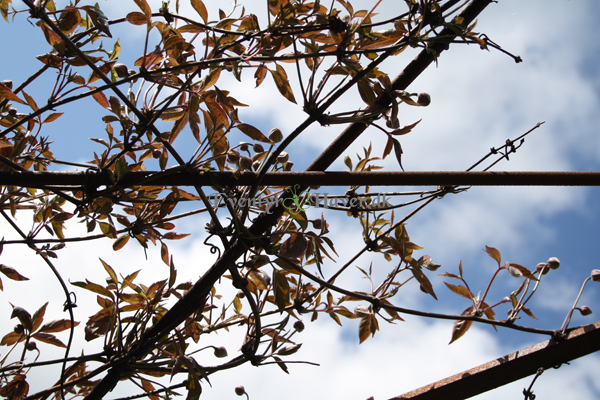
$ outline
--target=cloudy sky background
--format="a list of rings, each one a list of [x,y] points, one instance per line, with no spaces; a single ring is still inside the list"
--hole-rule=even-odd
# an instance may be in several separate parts
[[[545,124],[527,137],[524,146],[494,170],[539,171],[595,171],[600,165],[598,45],[600,5],[594,1],[503,0],[488,7],[478,19],[477,31],[483,32],[508,51],[524,58],[519,65],[503,53],[481,51],[477,46],[455,45],[441,56],[437,68],[432,65],[408,90],[412,92],[428,91],[433,99],[428,108],[401,107],[400,119],[403,125],[424,119],[412,133],[400,138],[405,152],[403,163],[405,170],[463,170],[509,138],[515,138],[543,120]],[[494,270],[494,261],[481,250],[487,245],[499,248],[504,259],[532,268],[554,255],[561,260],[561,268],[546,275],[530,305],[539,320],[521,319],[521,324],[543,328],[559,328],[583,281],[596,267],[600,216],[597,188],[549,187],[477,188],[436,201],[410,220],[407,228],[412,240],[442,266],[440,272],[457,272],[460,259],[472,290],[483,291]],[[214,388],[205,387],[204,399],[236,398],[232,388],[243,384],[252,399],[352,398],[390,398],[546,339],[540,336],[475,326],[461,339],[448,347],[453,322],[427,321],[407,315],[406,322],[392,326],[380,321],[381,331],[359,347],[356,320],[345,321],[342,329],[324,315],[295,338],[305,344],[292,359],[317,362],[322,366],[292,365],[288,376],[275,365],[258,368],[247,366],[210,377]],[[147,261],[142,250],[131,244],[115,254],[107,242],[69,245],[57,261],[60,271],[73,282],[86,278],[101,283],[106,275],[96,257],[100,256],[124,275],[142,267],[141,282],[160,280],[167,270],[158,260],[156,248],[151,250]],[[62,295],[44,264],[23,246],[5,246],[0,262],[14,267],[33,280],[23,283],[4,280],[0,315],[10,315],[9,301],[33,311],[49,300],[48,318],[62,318]],[[229,77],[218,84],[251,107],[240,110],[240,118],[268,132],[274,126],[289,134],[305,117],[300,107],[282,99],[269,79],[257,90],[247,70],[241,85]],[[86,139],[104,135],[100,117],[106,113],[92,100],[64,108],[70,112],[45,129],[61,147],[54,152],[58,158],[85,161],[100,147]],[[533,388],[539,399],[588,398],[600,397],[597,373],[600,367],[600,356],[592,355],[555,370],[546,371]],[[0,65],[0,79],[12,79],[16,86],[41,66],[32,57],[49,49],[40,32],[19,15],[14,26],[0,23],[1,36],[11,38],[11,62]],[[205,217],[180,223],[177,231],[193,233],[191,239],[170,244],[181,282],[199,277],[214,260],[203,245]],[[468,305],[467,301],[449,292],[435,273],[429,273],[440,302],[431,300],[414,285],[408,285],[393,301],[400,306],[458,314]],[[290,151],[296,170],[302,170],[340,133],[344,126],[311,127]],[[330,211],[325,215],[335,236],[340,265],[362,245],[358,223]],[[112,30],[124,48],[140,56],[143,36],[139,30],[125,25]],[[353,157],[372,141],[375,156],[382,153],[386,137],[375,129],[370,129],[346,153]],[[531,377],[477,397],[488,400],[520,398]],[[95,297],[75,288],[79,300],[75,318],[83,323],[95,310]],[[134,3],[107,1],[99,3],[110,19],[120,17],[126,10],[135,10]],[[206,340],[225,345],[232,355],[238,348],[244,331],[235,331]],[[516,287],[516,280],[504,273],[489,298],[499,300]],[[417,53],[408,51],[382,67],[392,77]],[[580,301],[598,312],[600,293],[596,285],[590,283]],[[343,281],[356,290],[368,290],[367,282],[354,270]],[[367,268],[371,261],[378,277],[388,266],[378,257],[364,257],[356,265]],[[354,90],[335,107],[342,111],[361,103]],[[384,0],[379,9],[382,15],[398,15],[397,2]],[[248,11],[263,16],[265,4],[257,1],[244,3]],[[48,94],[48,87],[26,90],[41,104]],[[574,315],[572,325],[595,322],[597,313],[586,318]],[[39,384],[57,380],[57,370],[36,378]],[[399,170],[392,156],[378,163],[391,170]],[[373,1],[355,1],[354,9],[371,9]],[[209,355],[198,359],[204,366],[218,363]],[[116,390],[110,398],[133,393],[124,388]],[[42,357],[61,356],[45,346]],[[82,230],[72,224],[66,234],[75,235]],[[330,170],[345,170],[341,159]],[[13,234],[2,224],[3,235],[8,239]],[[313,209],[307,215],[316,219],[321,212]],[[23,217],[18,222],[25,228],[31,223]],[[335,271],[336,265],[328,264],[324,271]],[[210,12],[218,6],[207,1]],[[498,318],[507,308],[497,310]]]

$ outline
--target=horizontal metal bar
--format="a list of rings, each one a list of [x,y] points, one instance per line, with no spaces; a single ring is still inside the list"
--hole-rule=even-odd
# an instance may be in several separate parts
[[[453,185],[470,186],[600,186],[600,172],[466,172],[462,171],[428,172],[349,172],[345,171],[323,172],[311,172],[270,172],[265,175],[260,185],[279,186],[292,186],[296,184],[311,186],[349,186],[353,185],[388,186],[449,186]],[[215,186],[236,185],[248,186],[253,184],[258,176],[257,172],[245,172],[239,173],[229,172],[183,171],[168,171],[158,171],[128,172],[118,181],[121,186],[143,185],[172,186],[211,185]],[[12,185],[25,187],[80,186],[98,186],[113,185],[114,179],[108,171],[100,172],[86,171],[61,172],[6,171],[0,171],[0,185]]]
[[[334,186],[364,185],[379,186],[435,186],[458,185],[491,186],[600,186],[600,172],[460,172],[349,172],[345,171],[327,172],[310,172],[268,172],[260,184],[272,186],[291,186],[295,184],[305,185]],[[259,173],[246,171],[238,174],[231,172],[181,171],[127,172],[119,181],[123,186],[132,185],[186,186],[195,185],[252,185]],[[14,185],[28,187],[71,185],[77,186],[92,185],[112,185],[113,179],[108,172],[99,173],[78,171],[66,172],[0,171],[0,185]]]
[[[447,378],[393,398],[389,400],[409,399],[416,400],[459,400],[466,399],[536,373],[539,368],[549,369],[600,350],[600,321],[573,330],[563,339],[557,340],[553,339],[548,340]]]

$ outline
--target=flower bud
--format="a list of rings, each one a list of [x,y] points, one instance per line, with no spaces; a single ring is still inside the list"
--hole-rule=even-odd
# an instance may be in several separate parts
[[[246,170],[251,168],[253,163],[252,159],[249,157],[245,156],[241,156],[239,160],[238,164],[242,170]]]
[[[287,162],[285,163],[284,164],[284,171],[291,171],[292,168],[294,164],[293,162]]]
[[[299,320],[297,320],[294,324],[293,326],[296,331],[301,332],[304,330],[305,326],[303,322]]]
[[[550,269],[547,263],[538,263],[536,266],[536,272],[541,272],[542,276],[543,275],[547,274]]]
[[[161,154],[162,154],[160,150],[158,149],[154,149],[152,153],[153,158],[157,159],[160,158]]]
[[[280,129],[278,128],[274,128],[268,133],[268,137],[272,142],[277,143],[282,141],[283,139],[283,135]]]
[[[136,73],[136,71],[132,69],[129,69],[128,72],[129,77],[131,75],[135,75]],[[134,78],[131,82],[135,83],[137,82],[137,78]]]
[[[253,149],[255,153],[260,153],[264,152],[264,149],[262,145],[258,143],[257,143],[253,145]]]
[[[236,395],[240,396],[244,396],[242,395],[246,394],[244,386],[239,386],[235,388],[235,391]]]
[[[550,257],[547,262],[549,267],[554,270],[555,269],[559,268],[560,264],[560,263],[559,259],[555,257]]]
[[[592,314],[592,310],[587,306],[583,306],[579,308],[578,308],[581,314],[581,315],[586,316]]]
[[[115,64],[114,64],[113,68],[119,78],[123,78],[129,76],[129,71],[126,65],[121,63],[117,63]]]
[[[237,294],[237,296],[240,300],[241,299],[245,298],[245,293],[241,290],[239,290]]]
[[[221,346],[214,348],[214,353],[215,357],[219,358],[223,358],[228,356],[227,351],[225,347]]]
[[[417,100],[417,104],[419,104],[421,106],[427,106],[431,103],[431,99],[430,95],[426,92],[420,92],[418,95]]]
[[[0,82],[5,85],[8,89],[12,90],[13,86],[13,84],[12,80],[4,80]]]
[[[598,269],[594,269],[591,274],[591,276],[592,280],[596,282],[600,282],[600,270]]]
[[[249,148],[249,145],[246,143],[241,143],[239,148],[241,152],[242,151],[247,152]]]
[[[289,159],[289,155],[287,152],[283,151],[277,156],[277,162],[282,163],[286,163]]]
[[[239,154],[233,153],[231,152],[227,154],[227,158],[230,163],[236,164],[239,162],[240,156]]]
[[[30,351],[37,350],[37,346],[35,341],[29,341],[26,346],[27,351]]]
[[[22,334],[24,332],[24,328],[23,325],[19,324],[18,324],[13,328],[13,332],[17,334]]]

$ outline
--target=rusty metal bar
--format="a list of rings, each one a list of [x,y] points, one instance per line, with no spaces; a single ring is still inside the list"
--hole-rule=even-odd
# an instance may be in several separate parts
[[[598,322],[575,329],[568,334],[566,338],[559,340],[551,339],[484,364],[396,397],[389,400],[411,399],[416,400],[459,400],[466,399],[520,379],[535,374],[541,368],[548,369],[600,350],[600,320]]]
[[[327,172],[306,171],[302,172],[268,172],[260,185],[271,186],[292,186],[296,184],[307,186],[349,186],[353,185],[388,186],[451,186],[456,185],[469,186],[600,186],[600,172],[455,172],[451,171],[441,172],[351,172],[341,171]],[[214,186],[236,185],[247,186],[252,185],[258,176],[257,172],[245,172],[238,174],[231,172],[194,172],[180,171],[172,172],[127,172],[118,183],[123,187],[136,185],[151,186],[189,186],[193,185]],[[73,189],[111,185],[115,183],[108,172],[98,173],[78,172],[0,171],[0,185],[10,185],[41,188],[73,186]]]

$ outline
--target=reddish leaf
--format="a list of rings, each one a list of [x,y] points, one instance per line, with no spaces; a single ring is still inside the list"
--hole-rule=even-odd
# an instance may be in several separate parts
[[[529,279],[536,281],[538,281],[539,280],[535,277],[533,275],[528,269],[518,264],[511,263],[509,264],[510,268],[514,268],[518,270],[522,275]]]
[[[32,318],[28,311],[22,308],[17,306],[18,307],[13,307],[13,310],[11,315],[11,319],[17,317],[22,325],[30,332],[32,331],[33,326],[32,322]]]
[[[36,339],[42,342],[43,342],[57,346],[57,347],[66,348],[66,345],[52,334],[44,333],[36,333],[32,335],[35,339]]]
[[[10,279],[12,280],[19,281],[29,280],[29,278],[27,278],[18,273],[16,270],[11,267],[7,266],[3,264],[0,264],[0,271]]]
[[[409,133],[420,121],[421,123],[421,119],[416,122],[412,124],[404,126],[391,132],[392,135],[403,135]]]
[[[450,340],[449,345],[464,335],[472,325],[472,321],[461,320],[457,320],[454,324],[453,328],[451,342]],[[472,315],[472,306],[464,311],[461,315]]]
[[[243,123],[239,123],[236,127],[245,134],[251,138],[255,140],[267,143],[271,143],[271,142],[260,130],[249,124]]]
[[[15,343],[25,340],[26,335],[22,334],[18,334],[14,332],[11,332],[4,336],[0,342],[0,345],[4,345],[9,346],[13,345]]]
[[[125,246],[129,240],[130,236],[129,234],[123,234],[117,238],[113,244],[113,250],[115,251],[119,250]]]
[[[39,109],[39,108],[33,98],[30,96],[24,91],[22,91],[23,95],[25,98],[28,104],[32,109],[34,111],[38,111]]]
[[[423,273],[420,269],[416,268],[410,268],[410,269],[414,276],[420,284],[421,289],[426,293],[430,294],[431,296],[437,300],[437,298],[435,294],[431,283],[429,280]]]
[[[465,287],[461,285],[456,286],[445,282],[443,283],[453,292],[457,294],[470,300],[472,299],[472,295],[469,290]]]
[[[144,379],[141,379],[141,383],[144,390],[148,393],[152,392],[156,390],[152,383]],[[149,395],[148,397],[152,400],[159,400],[159,398],[158,396],[154,394],[155,395]]]
[[[55,320],[45,324],[40,328],[39,332],[43,332],[47,333],[54,332],[60,332],[71,328],[71,321],[67,319],[63,319],[59,320]],[[78,326],[80,323],[75,321],[74,326]]]
[[[292,103],[296,103],[291,87],[287,78],[283,75],[282,75],[280,71],[269,70],[272,76],[277,88],[282,95]]]
[[[134,25],[143,25],[147,24],[147,19],[145,15],[145,14],[135,11],[128,14],[127,13],[126,19],[128,22]]]
[[[485,251],[488,255],[497,261],[498,265],[499,268],[501,264],[501,257],[500,253],[497,249],[490,247],[486,246]]]
[[[48,302],[47,302],[35,312],[32,318],[32,332],[35,332],[39,327],[43,321],[43,318],[45,314],[46,308],[48,304]]]
[[[275,299],[275,303],[281,312],[283,311],[290,301],[290,290],[286,275],[280,270],[274,269],[273,272],[273,276],[274,288],[273,288]]]
[[[307,241],[303,234],[293,233],[282,245],[279,254],[280,256],[292,259],[301,257],[304,253],[307,247]]]
[[[73,282],[72,284],[76,286],[81,287],[88,290],[101,295],[108,297],[112,300],[114,301],[114,297],[113,293],[104,287],[102,286],[89,281],[86,278],[86,282]]]
[[[113,283],[117,284],[119,281],[117,276],[116,273],[113,268],[101,259],[99,259],[101,262],[104,268],[112,279],[113,281]]]
[[[161,242],[161,258],[166,265],[169,265],[169,253],[167,245],[163,242]]]
[[[146,1],[147,0],[134,0],[134,1],[140,8],[146,16],[149,25],[152,14],[151,8],[150,7]]]
[[[92,96],[101,106],[107,109],[110,109],[110,105],[108,100],[106,96],[105,96],[103,92],[97,92],[92,95]],[[92,88],[90,89],[94,89],[96,88]]]
[[[191,0],[191,4],[192,6],[195,10],[201,17],[203,19],[204,23],[207,23],[208,19],[208,13],[206,8],[204,4],[201,0]]]
[[[13,93],[11,89],[8,88],[5,84],[0,82],[0,97],[3,97],[13,101],[15,101],[22,104],[27,104],[22,100],[17,96],[17,95]]]
[[[29,385],[26,381],[26,375],[22,374],[16,374],[11,381],[0,389],[0,396],[6,397],[11,400],[19,400],[28,394],[29,389]]]
[[[289,374],[289,372],[287,367],[283,361],[278,357],[277,356],[273,356],[273,357],[277,364],[284,372]]]

